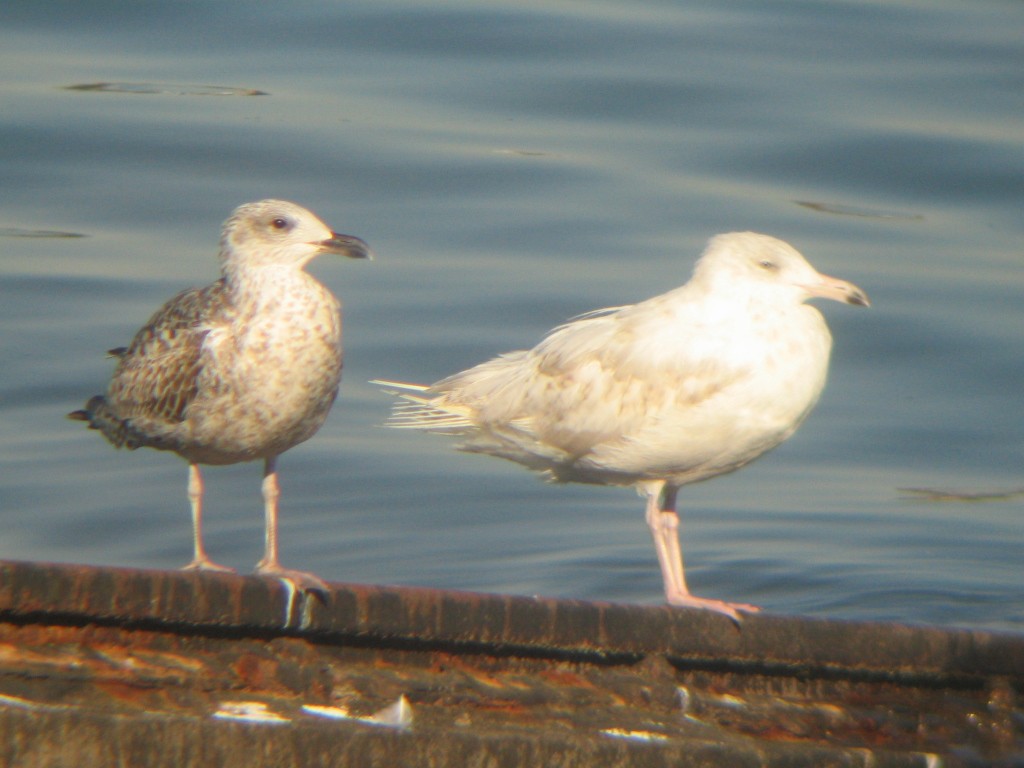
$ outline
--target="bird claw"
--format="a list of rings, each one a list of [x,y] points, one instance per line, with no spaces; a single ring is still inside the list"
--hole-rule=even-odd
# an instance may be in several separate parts
[[[330,589],[327,583],[312,573],[298,570],[287,569],[275,564],[265,564],[261,562],[256,567],[256,573],[261,576],[278,579],[290,582],[296,588],[306,593],[315,594],[324,601],[330,593]]]
[[[275,562],[268,563],[261,561],[255,569],[258,575],[280,581],[286,591],[284,623],[285,628],[307,629],[311,624],[313,603],[306,598],[312,594],[322,603],[326,603],[330,592],[328,585],[312,573],[283,568]]]
[[[668,603],[674,607],[681,607],[712,611],[727,616],[739,625],[743,621],[740,612],[749,613],[756,613],[761,611],[760,607],[754,605],[739,603],[731,603],[719,600],[697,597],[688,594],[684,595],[672,595],[668,597]]]
[[[205,557],[195,558],[189,563],[181,568],[181,570],[188,571],[203,571],[229,573],[236,573],[235,569],[230,567],[221,565],[214,562]]]

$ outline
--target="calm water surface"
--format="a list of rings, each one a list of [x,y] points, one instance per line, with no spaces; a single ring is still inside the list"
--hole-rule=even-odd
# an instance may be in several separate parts
[[[184,462],[156,451],[118,452],[63,415],[103,388],[112,368],[103,351],[124,342],[171,293],[215,278],[219,223],[241,202],[275,195],[307,204],[335,228],[367,238],[379,256],[373,264],[320,260],[312,270],[346,301],[347,360],[341,396],[326,427],[282,459],[284,561],[333,579],[659,604],[660,581],[639,500],[627,489],[545,485],[514,464],[455,453],[443,438],[382,430],[390,401],[365,382],[377,376],[428,382],[502,352],[533,345],[549,327],[584,310],[641,300],[684,282],[704,241],[716,232],[753,228],[790,240],[822,271],[856,281],[875,301],[871,311],[823,305],[836,339],[831,381],[815,413],[788,444],[740,473],[685,489],[680,498],[690,579],[698,594],[759,603],[772,612],[1024,630],[1024,452],[1022,294],[1024,290],[1024,5],[1018,2],[604,2],[438,2],[256,4],[6,3],[0,11],[0,318],[0,461],[1,557],[172,568],[190,557]],[[258,464],[209,470],[207,545],[216,559],[247,570],[262,554]]]

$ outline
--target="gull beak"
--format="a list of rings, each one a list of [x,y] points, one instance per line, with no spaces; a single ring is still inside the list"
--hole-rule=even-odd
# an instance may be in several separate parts
[[[819,274],[817,281],[801,286],[813,296],[826,298],[858,306],[870,307],[870,302],[865,292],[855,285],[847,281],[829,276]]]
[[[325,253],[333,253],[351,258],[373,260],[373,254],[367,243],[358,237],[332,232],[330,238],[315,244]]]

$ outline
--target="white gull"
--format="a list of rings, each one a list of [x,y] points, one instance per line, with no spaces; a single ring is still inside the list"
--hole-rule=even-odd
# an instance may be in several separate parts
[[[189,463],[188,495],[192,511],[194,557],[185,569],[231,571],[209,560],[202,541],[203,481],[198,464],[223,465],[260,459],[264,460],[265,555],[255,568],[259,574],[289,579],[305,589],[326,590],[326,585],[311,573],[282,568],[278,559],[277,533],[279,488],[275,461],[281,453],[313,436],[324,422],[336,397],[343,367],[341,305],[329,290],[307,273],[304,268],[316,255],[331,253],[356,258],[371,258],[368,246],[358,238],[333,232],[310,211],[288,201],[266,200],[239,206],[224,224],[220,242],[221,278],[205,288],[186,290],[168,301],[137,333],[128,347],[111,350],[118,363],[105,395],[98,395],[68,417],[86,421],[116,447],[148,447],[176,452]]]
[[[689,282],[679,288],[637,304],[589,313],[558,327],[533,349],[508,353],[429,386],[383,381],[374,382],[401,396],[387,425],[458,435],[464,439],[459,449],[511,459],[556,481],[635,486],[646,499],[646,520],[653,537],[668,603],[720,612],[739,621],[739,611],[757,611],[757,606],[696,597],[687,588],[678,533],[676,498],[679,487],[739,469],[791,436],[817,402],[826,380],[832,338],[820,312],[803,302],[816,296],[862,306],[870,304],[864,292],[849,282],[821,275],[790,244],[763,234],[744,232],[718,235],[710,241]]]

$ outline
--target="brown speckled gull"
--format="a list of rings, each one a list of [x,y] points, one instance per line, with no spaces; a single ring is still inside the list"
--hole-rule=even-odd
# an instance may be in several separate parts
[[[429,386],[377,381],[401,398],[388,425],[462,436],[461,450],[503,457],[540,471],[553,481],[634,486],[647,499],[646,520],[651,531],[669,604],[717,611],[739,621],[739,611],[757,611],[756,606],[697,597],[687,587],[677,529],[676,496],[681,486],[737,470],[791,436],[817,402],[826,380],[832,338],[820,312],[803,302],[815,296],[867,307],[868,297],[852,283],[820,274],[790,244],[766,235],[741,231],[713,237],[686,285],[638,304],[589,313],[554,330],[532,350],[508,353]]]
[[[338,392],[343,364],[341,303],[304,269],[319,254],[330,253],[356,258],[372,258],[367,244],[358,238],[333,232],[310,211],[288,201],[265,200],[239,206],[224,224],[220,244],[222,278],[205,288],[186,290],[168,301],[137,333],[128,347],[110,351],[119,360],[105,396],[98,395],[68,417],[87,422],[117,448],[148,447],[176,452],[189,463],[188,494],[193,516],[194,556],[185,569],[232,570],[210,561],[202,542],[203,481],[198,464],[221,465],[264,459],[263,493],[266,519],[266,550],[256,569],[259,574],[288,579],[303,589],[326,590],[324,583],[311,573],[283,568],[278,561],[277,532],[279,489],[275,463],[281,453],[313,436],[324,422]]]

